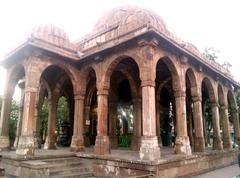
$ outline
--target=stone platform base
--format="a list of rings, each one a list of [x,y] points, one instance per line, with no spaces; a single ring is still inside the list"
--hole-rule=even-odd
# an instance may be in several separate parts
[[[126,159],[127,156],[120,156],[124,154],[114,155],[96,155],[92,154],[78,153],[77,156],[83,159],[89,160],[93,160],[93,171],[95,176],[98,177],[144,177],[148,178],[149,177],[172,178],[179,177],[190,177],[206,172],[237,163],[237,156],[240,152],[236,150],[234,151],[227,151],[225,152],[213,151],[209,153],[200,153],[195,155],[187,156],[176,155],[172,157],[167,158],[165,157],[156,161],[145,161],[138,159]]]
[[[44,178],[69,175],[73,176],[73,174],[81,175],[82,174],[86,175],[85,177],[91,176],[100,177],[134,177],[138,176],[151,177],[146,175],[155,175],[162,178],[189,177],[205,172],[236,163],[239,151],[211,151],[207,153],[201,153],[189,156],[179,155],[162,155],[161,159],[153,161],[146,161],[140,160],[138,152],[127,150],[114,150],[108,155],[96,155],[91,152],[80,152],[76,154],[68,152],[58,153],[62,150],[56,150],[58,151],[47,152],[47,155],[42,152],[35,157],[27,158],[17,157],[16,155],[10,154],[3,155],[2,159],[0,162],[0,167],[4,168],[7,175],[13,175],[17,177],[27,177]]]

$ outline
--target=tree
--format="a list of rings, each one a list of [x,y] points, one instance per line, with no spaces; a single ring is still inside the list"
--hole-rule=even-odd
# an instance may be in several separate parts
[[[204,52],[204,56],[208,59],[213,61],[217,61],[216,60],[218,57],[218,53],[219,55],[220,51],[215,49],[216,48],[210,47],[206,48],[205,48]]]
[[[16,135],[17,126],[19,115],[19,103],[16,101],[14,100],[12,101],[11,110],[9,124],[9,136],[11,143],[13,143],[15,139]]]
[[[66,97],[63,96],[59,98],[57,109],[57,120],[56,127],[59,132],[61,125],[61,124],[69,122],[69,108],[68,103]]]
[[[238,90],[237,93],[237,103],[238,107],[239,119],[240,117],[240,90]]]

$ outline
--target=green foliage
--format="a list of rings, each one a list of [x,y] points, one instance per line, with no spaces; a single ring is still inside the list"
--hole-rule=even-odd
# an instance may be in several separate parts
[[[240,115],[240,88],[237,93],[238,93],[237,96],[237,101],[238,107],[239,117]]]
[[[66,123],[70,122],[69,121],[69,108],[67,100],[64,96],[63,96],[59,98],[57,109],[57,120],[56,127],[59,132],[61,124]]]
[[[10,141],[14,141],[16,136],[17,125],[19,114],[19,103],[13,100],[12,102],[11,109],[9,124],[9,133]]]
[[[41,115],[40,113],[41,126],[41,130],[40,128],[41,135],[45,134],[47,133],[48,123],[48,99],[46,98],[45,97],[44,102],[42,108]]]
[[[68,122],[69,114],[69,110],[67,101],[65,97],[60,97],[58,102],[57,109],[57,113],[56,128],[58,132],[60,129],[61,124]],[[48,117],[49,111],[48,100],[49,99],[45,98],[42,108],[42,111],[40,115],[41,123],[41,133],[47,134],[48,122]]]
[[[205,57],[210,60],[215,61],[218,57],[218,55],[220,51],[219,51],[212,47],[207,47],[209,48],[205,48],[204,53]]]

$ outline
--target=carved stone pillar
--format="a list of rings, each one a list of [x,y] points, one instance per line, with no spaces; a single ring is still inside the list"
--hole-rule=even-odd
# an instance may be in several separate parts
[[[9,134],[9,122],[11,110],[11,106],[12,98],[8,96],[4,96],[2,102],[1,118],[0,123],[0,150],[5,150],[9,149],[10,145]]]
[[[49,110],[48,119],[48,128],[46,140],[44,145],[44,149],[56,149],[56,136],[55,132],[56,128],[56,120],[57,104],[57,100],[55,96],[51,96],[53,97],[49,98],[48,106]]]
[[[222,117],[223,123],[223,148],[226,149],[231,149],[232,146],[231,141],[230,135],[229,124],[228,109],[227,107],[223,105],[223,106],[220,107],[221,119]]]
[[[216,102],[212,102],[211,105],[212,113],[213,129],[213,149],[216,150],[222,150],[223,148],[220,132],[219,114],[219,107],[217,103]]]
[[[110,153],[110,145],[109,138],[107,134],[108,118],[108,90],[104,89],[100,90],[99,89],[97,93],[98,105],[98,109],[97,113],[98,117],[97,126],[97,135],[94,148],[94,153],[99,155],[108,154]]]
[[[117,114],[117,102],[110,102],[109,105],[109,123],[110,121],[109,126],[109,137],[111,144],[111,148],[117,148],[118,146],[118,139],[116,135],[116,130]]]
[[[143,135],[141,140],[140,155],[140,159],[148,160],[152,161],[154,160],[158,160],[160,157],[160,148],[158,145],[158,140],[156,134],[156,120],[155,93],[155,82],[151,81],[142,81],[141,85],[142,89],[142,117],[143,131]]]
[[[235,141],[239,146],[239,150],[240,148],[240,134],[239,121],[239,117],[237,107],[232,107],[232,116],[234,128],[235,136],[236,140]]]
[[[141,120],[142,122],[141,111],[142,113],[141,107],[142,103],[141,99],[133,99],[133,116],[134,120],[133,133],[132,143],[131,146],[132,150],[137,151],[141,150],[140,149],[141,141],[142,129],[142,125]]]
[[[204,152],[205,150],[204,131],[203,125],[202,108],[201,100],[200,96],[194,96],[196,97],[192,97],[193,103],[193,109],[194,127],[195,131],[194,146],[194,151],[197,152]]]
[[[14,143],[14,147],[17,148],[19,140],[20,135],[21,137],[22,120],[23,116],[23,112],[24,96],[24,92],[25,82],[23,82],[19,84],[19,86],[21,90],[21,96],[20,100],[19,109],[18,121],[17,126],[16,137]]]
[[[159,101],[160,103],[159,99],[156,104],[156,134],[158,138],[158,142],[159,146],[162,146],[161,131],[160,126],[161,128],[160,122],[161,118],[160,117],[161,112],[160,114],[160,105]]]
[[[174,91],[175,102],[176,110],[176,130],[177,134],[175,144],[175,153],[180,154],[192,155],[191,154],[191,149],[189,139],[187,132],[187,128],[186,111],[186,99],[185,92],[181,91]]]
[[[22,126],[22,134],[19,138],[18,146],[16,152],[17,155],[29,156],[33,156],[34,155],[35,145],[35,141],[33,133],[34,132],[33,128],[34,116],[36,100],[36,97],[38,88],[35,88],[26,86],[25,91],[24,104],[24,108]]]
[[[83,138],[84,130],[84,96],[80,94],[76,94],[74,98],[75,102],[74,117],[74,132],[72,137],[71,146],[71,151],[75,151],[76,152],[85,150],[84,149],[84,136]]]

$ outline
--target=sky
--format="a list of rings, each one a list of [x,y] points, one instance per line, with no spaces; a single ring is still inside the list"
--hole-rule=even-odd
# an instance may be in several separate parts
[[[94,25],[104,12],[114,7],[125,5],[135,5],[151,9],[161,16],[167,24],[167,28],[172,32],[185,41],[193,43],[202,53],[206,47],[212,47],[220,51],[218,61],[221,65],[225,61],[231,62],[232,66],[230,70],[234,76],[235,80],[240,81],[240,44],[239,46],[240,38],[240,1],[238,0],[176,0],[37,0],[0,0],[0,60],[4,59],[4,56],[19,44],[25,40],[34,27],[44,24],[53,24],[63,29],[69,36],[71,41],[76,41],[93,29]],[[0,95],[3,95],[6,72],[4,68],[0,67]]]

